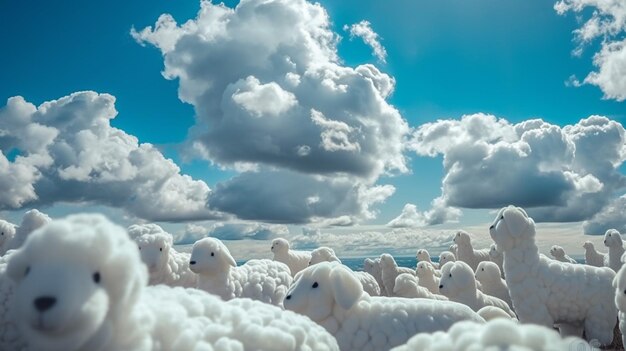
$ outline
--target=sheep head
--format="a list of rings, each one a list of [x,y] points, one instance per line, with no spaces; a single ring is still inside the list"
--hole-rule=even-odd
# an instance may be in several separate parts
[[[289,243],[286,239],[282,238],[277,238],[272,241],[271,250],[272,254],[273,252],[276,257],[277,253],[279,255],[283,255],[287,253],[288,252],[290,248],[290,244]]]
[[[456,234],[453,239],[453,241],[457,246],[469,246],[471,243],[471,239],[470,234],[465,231],[461,230],[456,233]]]
[[[229,272],[230,267],[236,267],[236,263],[228,249],[219,239],[208,237],[200,240],[193,244],[190,260],[190,270],[197,274],[208,275],[221,275]]]
[[[594,244],[590,241],[585,241],[582,247],[587,250],[593,250],[595,249]]]
[[[508,206],[500,210],[489,230],[490,235],[496,244],[498,251],[502,252],[513,248],[519,240],[534,240],[535,232],[535,223],[522,208],[512,206]]]
[[[397,267],[397,264],[395,260],[392,255],[388,254],[385,253],[380,256],[380,262],[381,268],[386,267]]]
[[[416,274],[418,278],[423,278],[430,277],[434,276],[435,272],[433,265],[428,262],[424,261],[417,263],[416,272]]]
[[[442,294],[447,297],[452,297],[464,292],[476,291],[476,282],[474,277],[474,273],[469,265],[461,261],[457,261],[455,262],[449,262],[442,267],[442,275],[440,279],[440,284],[439,289]]]
[[[446,263],[448,262],[452,262],[456,261],[456,257],[455,256],[452,252],[448,251],[443,251],[439,256],[439,262],[440,266],[442,266]]]
[[[618,231],[614,229],[610,229],[606,231],[604,238],[604,242],[605,246],[610,247],[618,247],[623,246],[623,241],[619,231]]]
[[[322,262],[340,262],[340,261],[335,254],[334,250],[328,247],[319,247],[311,252],[311,260],[308,265],[313,265]]]
[[[565,257],[565,252],[563,248],[557,245],[553,245],[550,250],[550,253],[553,257],[557,258],[561,258]]]
[[[396,277],[393,291],[395,295],[407,297],[412,297],[411,295],[418,290],[418,281],[416,277],[411,274],[407,273],[402,273]]]
[[[418,261],[430,261],[430,255],[428,251],[424,249],[419,249],[417,252],[416,257]]]
[[[496,244],[491,244],[490,248],[489,255],[492,259],[500,257],[502,254],[498,249]]]
[[[496,263],[488,261],[483,261],[478,264],[475,274],[475,277],[479,282],[484,283],[495,281],[499,281],[501,278],[501,273],[500,269]]]
[[[173,243],[173,239],[170,234],[163,232],[164,233],[152,234],[144,234],[136,238],[135,240],[140,251],[142,261],[145,263],[148,268],[150,274],[156,274],[162,270],[166,266],[169,259],[169,252]]]
[[[5,242],[7,242],[13,238],[15,234],[15,226],[12,224],[6,221],[2,220],[0,220],[0,247],[2,247],[3,246]]]
[[[356,304],[363,294],[363,288],[360,282],[349,268],[335,262],[321,262],[321,263],[311,266],[300,272],[299,272],[290,288],[284,301],[284,307],[289,310],[305,315],[317,322],[321,322],[331,315],[335,306],[345,310],[349,310]]]
[[[103,216],[82,214],[53,221],[32,233],[21,248],[12,255],[7,267],[7,274],[15,283],[15,294],[12,302],[15,308],[15,322],[24,337],[34,349],[68,351],[93,348],[105,344],[110,336],[110,329],[131,312],[147,282],[147,270],[141,262],[137,248],[124,229],[112,223]]]

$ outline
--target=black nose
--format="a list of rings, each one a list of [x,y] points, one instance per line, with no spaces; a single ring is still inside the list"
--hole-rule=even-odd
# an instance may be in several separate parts
[[[443,289],[443,285],[439,285],[440,290],[442,287]]]
[[[34,300],[34,304],[36,308],[39,312],[43,312],[47,310],[48,310],[54,306],[57,300],[53,297],[46,296],[42,297],[39,297]]]
[[[291,298],[291,295],[287,295],[286,298],[288,300],[292,299]]]
[[[195,265],[196,263],[196,261],[190,261],[190,265]]]

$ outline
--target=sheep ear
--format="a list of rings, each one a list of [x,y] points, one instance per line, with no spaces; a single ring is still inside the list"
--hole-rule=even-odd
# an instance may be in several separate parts
[[[528,218],[525,217],[521,212],[517,211],[517,208],[507,208],[502,215],[504,218],[504,222],[512,236],[521,236],[526,230],[529,225]]]
[[[237,265],[236,262],[230,253],[226,251],[225,254],[226,259],[228,264],[234,267],[238,266]]]
[[[350,309],[360,298],[363,293],[363,288],[361,283],[349,269],[337,264],[337,266],[332,269],[329,277],[331,286],[335,299],[339,306],[346,310]]]

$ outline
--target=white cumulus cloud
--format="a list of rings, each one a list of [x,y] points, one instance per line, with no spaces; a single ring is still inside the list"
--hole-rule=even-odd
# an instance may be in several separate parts
[[[457,222],[461,215],[461,210],[453,207],[446,206],[442,198],[439,197],[433,200],[431,209],[422,213],[418,210],[416,205],[409,203],[405,204],[400,215],[389,222],[387,226],[395,228],[407,228],[422,227],[432,225],[442,224],[450,222]]]
[[[357,37],[361,38],[364,42],[372,48],[373,54],[380,62],[385,63],[386,61],[387,53],[385,48],[380,42],[380,38],[378,34],[372,29],[369,21],[364,20],[358,23],[350,25],[352,26],[345,25],[343,30],[349,31],[351,37]]]

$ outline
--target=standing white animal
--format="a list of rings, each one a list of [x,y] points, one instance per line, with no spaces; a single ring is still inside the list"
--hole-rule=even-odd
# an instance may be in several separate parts
[[[429,263],[434,266],[433,267],[437,269],[439,266],[431,260],[431,257],[429,253],[426,249],[419,249],[416,254],[416,258],[418,263],[423,261]]]
[[[623,244],[623,240],[620,233],[614,229],[610,229],[606,231],[604,238],[604,244],[609,248],[608,255],[608,265],[606,265],[616,272],[622,267],[623,263],[621,259],[624,254],[625,250]]]
[[[399,267],[396,262],[394,258],[389,254],[382,254],[380,257],[380,263],[383,283],[388,294],[388,296],[394,296],[393,293],[395,284],[395,280],[398,275],[402,273],[406,273],[415,274],[414,270],[404,267]]]
[[[309,266],[311,259],[311,253],[306,251],[290,250],[290,244],[285,238],[277,238],[272,241],[271,251],[274,255],[273,260],[284,263],[290,268],[293,278],[299,272]]]
[[[472,247],[470,234],[462,230],[455,235],[453,240],[457,247],[457,253],[456,257],[457,261],[461,261],[465,262],[470,266],[472,270],[475,270],[479,263],[483,261],[490,261],[489,249],[476,250]]]
[[[485,294],[478,289],[474,274],[470,266],[466,263],[462,261],[457,261],[452,263],[448,263],[442,267],[442,276],[440,282],[439,289],[442,294],[452,301],[462,303],[477,311],[486,306],[493,306],[501,309],[514,318],[515,314],[506,302],[496,297]]]
[[[442,267],[445,263],[450,262],[454,262],[456,261],[456,257],[455,256],[452,252],[448,251],[443,251],[439,256],[439,266]]]
[[[491,244],[489,253],[490,259],[493,262],[497,264],[501,272],[503,279],[504,277],[503,261],[504,259],[502,253],[498,251],[497,247],[495,243],[494,243],[492,244]]]
[[[500,268],[493,262],[485,261],[480,263],[475,272],[476,280],[481,284],[482,292],[488,295],[496,297],[502,300],[512,307],[513,306],[506,281],[501,278]]]
[[[586,265],[574,265],[552,260],[540,254],[535,242],[536,229],[534,221],[520,208],[509,206],[500,210],[489,230],[491,236],[504,256],[505,275],[514,307],[520,322],[537,324],[552,328],[556,323],[568,330],[582,326],[588,340],[596,339],[603,345],[611,344],[613,337],[613,330],[616,323],[617,311],[614,303],[615,291],[611,285],[616,273],[606,267],[594,267]]]
[[[190,268],[194,273],[198,274],[198,288],[218,296],[225,300],[245,297],[271,304],[281,306],[287,291],[293,280],[288,267],[283,263],[266,259],[260,260],[249,260],[243,265],[238,267],[228,249],[219,239],[208,237],[197,241],[193,246],[191,255]]]
[[[369,273],[365,272],[357,271],[353,272],[362,284],[365,292],[366,292],[371,296],[381,296],[381,291],[380,287],[374,276]],[[321,247],[311,251],[311,259],[310,266],[321,262],[335,262],[342,263],[340,259],[337,257],[332,249],[327,247]]]
[[[399,297],[410,298],[424,298],[438,300],[449,300],[445,296],[431,293],[427,288],[418,285],[418,278],[411,274],[407,273],[402,273],[396,277],[394,289],[394,295]]]
[[[387,292],[382,279],[382,269],[380,263],[380,257],[373,259],[367,257],[364,261],[364,271],[368,273],[374,277],[380,288],[380,296],[391,296]]]
[[[585,241],[583,247],[585,250],[585,264],[598,267],[605,267],[607,259],[607,255],[599,252],[595,249],[594,244],[590,241]]]
[[[430,263],[426,262],[419,262],[416,267],[415,274],[418,279],[418,285],[427,289],[434,294],[440,294],[439,288],[440,282],[439,284],[440,278],[436,276],[434,267]]]
[[[385,351],[404,343],[413,335],[422,332],[446,331],[456,322],[468,320],[484,323],[484,319],[464,305],[448,301],[391,297],[371,297],[362,291],[362,286],[352,273],[348,267],[335,263],[324,262],[307,268],[299,274],[289,291],[285,301],[285,308],[307,316],[334,335],[342,351]]]
[[[577,262],[565,253],[565,251],[561,246],[557,245],[553,245],[550,250],[550,253],[557,261],[569,263],[576,264]]]

